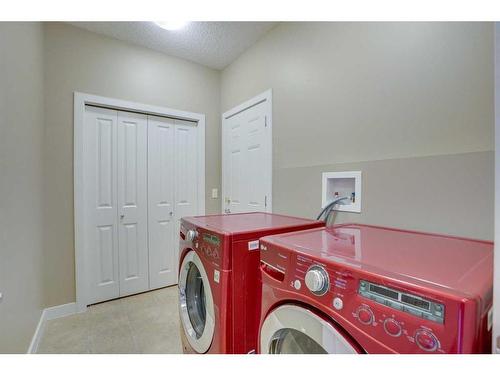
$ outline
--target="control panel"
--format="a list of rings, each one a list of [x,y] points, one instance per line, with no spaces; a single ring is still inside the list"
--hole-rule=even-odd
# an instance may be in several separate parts
[[[181,239],[181,245],[185,248],[191,248],[200,252],[204,256],[212,261],[216,264],[219,265],[221,254],[221,246],[222,242],[219,236],[202,228],[193,227],[187,228],[181,225],[181,231],[180,235]]]
[[[403,287],[398,288],[394,281],[386,282],[381,278],[338,263],[321,263],[305,255],[289,252],[280,247],[273,251],[268,244],[266,250],[261,252],[261,264],[265,267],[265,271],[272,279],[294,293],[296,299],[300,295],[302,302],[311,304],[327,314],[348,330],[359,331],[379,342],[399,353],[448,353],[459,352],[458,327],[460,311],[459,302],[444,301],[432,294],[420,293]]]

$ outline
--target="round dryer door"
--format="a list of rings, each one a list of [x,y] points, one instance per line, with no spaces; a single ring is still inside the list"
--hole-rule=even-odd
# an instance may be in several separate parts
[[[265,320],[262,326],[260,344],[262,353],[279,354],[354,354],[359,352],[332,324],[311,311],[301,307],[293,305],[283,305],[272,311]]]
[[[190,251],[185,257],[180,268],[179,279],[179,302],[180,316],[184,331],[191,347],[199,353],[203,353],[208,350],[213,339],[215,324],[213,299],[209,281],[201,260],[194,251]]]

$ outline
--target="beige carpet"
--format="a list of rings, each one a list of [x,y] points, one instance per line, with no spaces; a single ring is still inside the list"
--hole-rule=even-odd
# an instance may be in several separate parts
[[[178,290],[176,286],[137,295],[90,306],[86,312],[48,321],[37,353],[182,353],[179,331],[180,329],[178,311]]]

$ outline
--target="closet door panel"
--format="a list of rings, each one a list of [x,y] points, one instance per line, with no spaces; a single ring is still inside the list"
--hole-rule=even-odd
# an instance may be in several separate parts
[[[117,191],[119,223],[118,228],[119,237],[120,295],[124,296],[148,290],[149,286],[148,258],[147,193],[147,115],[124,112],[118,112],[117,136],[118,150],[118,187]]]
[[[198,145],[197,124],[193,122],[180,120],[175,120],[174,136],[175,150],[175,175],[174,179],[175,183],[175,222],[174,231],[178,237],[180,230],[180,218],[187,216],[194,216],[198,214],[198,177],[197,173],[198,157]],[[176,247],[176,258],[178,263],[179,253],[179,238],[177,237]]]
[[[196,123],[182,120],[175,120],[175,134],[174,138],[175,146],[175,215],[176,219],[175,224],[175,233],[180,233],[180,218],[187,216],[193,216],[198,214],[198,177],[197,173],[198,157],[198,140]],[[178,253],[179,248],[178,245],[176,248]]]
[[[192,216],[197,214],[197,183],[198,179],[197,172],[198,155],[197,138],[197,130],[196,123],[179,120],[175,120],[175,195],[176,215],[179,219],[185,216]]]
[[[85,110],[85,120],[83,133],[85,153],[84,158],[84,202],[86,214],[84,227],[86,240],[85,255],[84,259],[87,282],[88,303],[94,303],[119,297],[119,256],[117,208],[117,198],[116,194],[117,182],[117,146],[116,142],[117,124],[117,111],[88,106]]]
[[[179,241],[178,234],[174,228],[174,124],[175,120],[154,116],[148,116],[148,167],[150,172],[148,176],[149,208],[148,218],[149,224],[149,256],[150,288],[153,289],[175,284],[177,280],[177,249]]]

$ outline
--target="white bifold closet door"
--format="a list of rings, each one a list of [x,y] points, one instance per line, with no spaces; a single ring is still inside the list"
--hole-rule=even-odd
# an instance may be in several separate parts
[[[118,112],[117,135],[117,190],[118,212],[119,217],[118,226],[120,289],[120,296],[128,295],[144,291],[149,289],[148,256],[148,202],[147,189],[148,161],[147,138],[148,127],[146,115],[127,112]]]
[[[178,258],[178,249],[174,246],[178,239],[175,231],[174,202],[174,133],[175,119],[150,116],[148,138],[149,160],[150,169],[156,173],[149,173],[148,179],[149,199],[149,233],[150,255],[149,259],[150,283],[152,289],[177,283],[176,262]]]
[[[94,303],[170,285],[177,283],[179,248],[180,217],[197,214],[198,201],[197,180],[198,142],[196,123],[122,111],[86,106],[84,138],[84,159],[85,231],[86,235],[85,268],[88,282],[89,303]]]
[[[149,258],[150,284],[151,289],[157,288],[177,283],[178,272],[180,219],[185,216],[197,215],[197,167],[198,153],[196,127],[196,123],[175,119],[161,117],[149,116],[148,127],[149,170],[155,173],[149,172],[149,238],[150,254]]]
[[[118,120],[116,111],[86,106],[83,149],[84,149],[84,176],[85,244],[86,242],[84,261],[86,277],[88,281],[87,290],[89,304],[118,297],[121,288],[119,284],[118,229],[117,202],[116,194],[117,190],[117,124]]]

